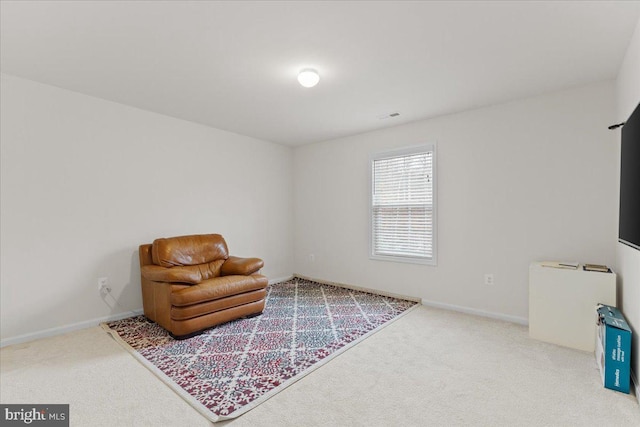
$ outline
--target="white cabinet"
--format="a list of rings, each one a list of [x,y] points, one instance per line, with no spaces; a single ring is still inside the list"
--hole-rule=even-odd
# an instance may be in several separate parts
[[[531,338],[581,350],[593,352],[595,347],[595,308],[598,303],[616,306],[616,273],[607,273],[584,271],[582,264],[576,270],[545,267],[538,263],[531,263],[529,270],[529,334]]]

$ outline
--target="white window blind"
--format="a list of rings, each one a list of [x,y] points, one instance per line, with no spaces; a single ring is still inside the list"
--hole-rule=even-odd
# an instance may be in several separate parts
[[[424,146],[417,148],[382,154],[372,157],[371,238],[371,257],[423,263],[435,264],[434,163],[434,146]]]

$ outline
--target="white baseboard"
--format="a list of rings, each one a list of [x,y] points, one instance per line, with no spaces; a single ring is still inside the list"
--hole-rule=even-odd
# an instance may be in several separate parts
[[[71,324],[52,328],[5,339],[0,339],[0,348],[5,346],[27,342],[42,338],[51,337],[73,331],[87,328],[99,325],[100,323],[117,320],[135,315],[139,315],[143,313],[143,309],[139,309],[131,311],[89,320]],[[277,283],[291,279],[293,275],[277,278],[269,280],[269,284]]]
[[[144,311],[141,309],[128,312],[113,315],[48,329],[15,337],[0,340],[0,347],[31,341],[36,339],[54,336],[77,330],[99,325],[102,322],[117,320],[131,316],[131,314],[140,315]],[[421,303],[426,306],[438,308],[491,318],[524,325],[528,325],[528,319],[461,306],[453,305],[421,299]],[[353,289],[374,292],[378,291],[360,287],[346,285],[339,283],[326,281],[319,279],[307,277],[303,275],[296,274],[288,276],[268,280],[270,284],[276,283],[288,280],[294,277],[298,277],[323,283],[345,287]],[[634,378],[634,383],[636,387],[636,395],[640,401],[639,387],[638,383]],[[400,295],[384,293],[389,296],[410,299],[415,299]]]
[[[467,314],[475,315],[509,322],[524,325],[528,325],[528,319],[526,318],[481,310],[468,307],[436,302],[422,299],[422,304],[426,306],[459,312]]]
[[[420,298],[413,297],[369,288],[355,285],[347,284],[320,279],[315,278],[296,273],[291,277],[296,277],[307,280],[338,287],[349,289],[357,291],[361,291],[394,298],[402,299],[410,301],[421,302]]]
[[[520,317],[491,312],[467,307],[448,304],[397,294],[346,284],[319,279],[295,273],[292,277],[297,277],[330,285],[348,288],[361,291],[370,292],[391,297],[416,301],[422,303],[422,305],[453,311],[510,322],[523,325],[528,325],[528,319]]]
[[[143,313],[143,309],[139,309],[131,311],[112,315],[71,324],[52,328],[40,331],[0,340],[0,347],[27,342],[42,338],[50,337],[66,333],[99,325],[100,323],[122,319],[134,315],[139,315]]]
[[[275,283],[283,282],[291,279],[295,276],[293,275],[289,275],[291,276],[282,277],[278,278],[270,279],[268,283],[271,285]]]

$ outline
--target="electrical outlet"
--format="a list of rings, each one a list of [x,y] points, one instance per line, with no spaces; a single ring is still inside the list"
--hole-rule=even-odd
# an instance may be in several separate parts
[[[98,279],[98,288],[101,293],[108,293],[112,290],[111,289],[108,284],[108,278],[106,277],[101,277],[99,278]]]
[[[309,261],[311,262],[315,262],[315,254],[309,254]]]
[[[489,274],[484,274],[484,284],[487,285],[494,285],[494,275],[491,273],[487,273]]]

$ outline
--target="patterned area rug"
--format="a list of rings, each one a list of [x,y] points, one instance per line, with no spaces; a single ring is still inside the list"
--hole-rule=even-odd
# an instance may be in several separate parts
[[[416,302],[393,298],[319,283],[298,278],[268,286],[265,310],[261,316],[233,321],[210,329],[200,335],[184,340],[174,340],[164,329],[140,316],[102,324],[104,328],[140,361],[211,421],[220,421],[236,417],[256,406],[348,348],[373,333],[416,306]]]

